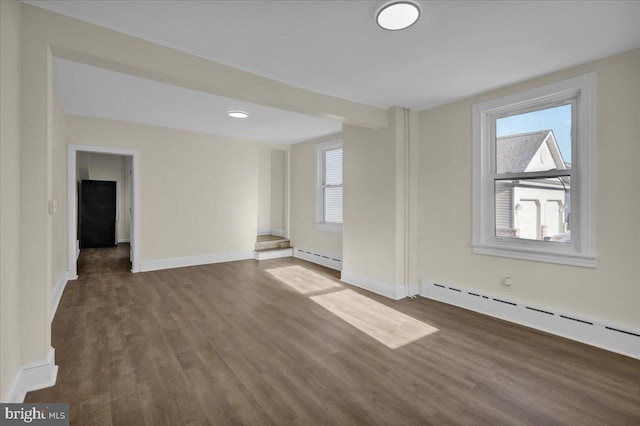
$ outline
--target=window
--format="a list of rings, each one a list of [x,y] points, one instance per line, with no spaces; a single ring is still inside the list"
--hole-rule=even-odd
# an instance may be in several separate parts
[[[342,232],[343,214],[343,154],[342,141],[338,140],[316,145],[316,180],[315,203],[315,219],[316,229],[325,231]]]
[[[474,105],[473,110],[473,253],[580,266],[596,267],[594,231],[595,98],[595,74],[591,73],[515,95]]]

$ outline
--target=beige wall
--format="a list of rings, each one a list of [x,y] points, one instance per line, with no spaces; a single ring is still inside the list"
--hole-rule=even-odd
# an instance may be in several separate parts
[[[133,194],[132,189],[132,162],[133,160],[131,156],[124,156],[124,175],[122,189],[123,206],[121,218],[121,222],[123,227],[123,231],[122,238],[125,240],[130,240],[132,198]]]
[[[265,233],[270,231],[271,227],[271,149],[266,147],[258,149],[258,171],[257,175],[258,183],[258,205],[257,228],[258,232]]]
[[[267,147],[259,148],[258,161],[258,221],[257,226],[258,232],[263,233],[272,231],[279,232],[284,232],[285,210],[285,155],[286,151]]]
[[[54,88],[53,94],[52,129],[53,192],[53,199],[57,203],[57,208],[53,218],[52,250],[53,254],[50,287],[50,293],[58,280],[66,273],[68,264],[67,259],[68,226],[67,217],[68,202],[67,195],[67,173],[68,153],[64,135],[65,119],[64,114],[57,95]]]
[[[394,116],[389,120],[392,125],[385,129],[374,130],[348,125],[343,126],[344,156],[344,223],[343,246],[343,271],[371,280],[392,286],[396,285],[396,143]],[[394,115],[390,109],[389,115]]]
[[[253,250],[255,242],[258,183],[257,173],[259,144],[230,138],[115,121],[74,116],[67,116],[66,136],[67,143],[117,148],[138,149],[140,154],[140,260],[144,261]]]
[[[317,231],[314,224],[315,188],[315,145],[322,142],[339,139],[342,135],[334,135],[292,145],[290,149],[290,225],[290,238],[293,246],[299,247],[342,258],[343,252],[343,234],[324,231]]]
[[[110,181],[117,182],[118,195],[117,210],[117,219],[116,228],[118,241],[129,241],[129,228],[128,211],[127,207],[129,203],[128,197],[130,192],[128,189],[129,180],[127,174],[127,162],[129,157],[120,155],[115,155],[85,152],[77,152],[77,176],[83,176],[82,179]]]
[[[628,52],[440,107],[424,111],[420,113],[419,240],[418,276],[495,294],[611,323],[616,323],[636,329],[640,329],[640,240],[637,233],[640,228],[640,169],[637,165],[640,155],[640,49]],[[594,269],[525,261],[471,254],[471,193],[472,181],[471,108],[473,104],[529,89],[592,71],[597,73],[596,241],[600,267]],[[512,291],[504,290],[499,283],[505,275],[513,278]]]
[[[270,229],[285,232],[285,167],[285,151],[273,149],[271,152],[271,177],[270,175],[271,190],[270,209],[271,207],[270,220]]]
[[[16,1],[0,1],[0,203],[2,210],[0,217],[0,400],[4,400],[7,391],[21,362],[20,345],[19,315],[20,295],[19,286],[20,206],[20,71],[20,3]]]
[[[21,339],[21,363],[41,362],[46,359],[50,346],[50,291],[52,280],[58,279],[52,277],[53,253],[53,216],[48,214],[48,201],[53,199],[53,102],[54,98],[51,65],[51,53],[49,47],[44,41],[25,32],[25,18],[22,7],[21,60],[21,88],[20,194],[20,335],[30,337]]]

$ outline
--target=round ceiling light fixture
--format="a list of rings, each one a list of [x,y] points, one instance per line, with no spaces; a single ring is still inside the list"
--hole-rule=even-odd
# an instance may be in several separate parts
[[[249,115],[247,112],[238,110],[232,110],[227,112],[227,115],[232,118],[239,119],[245,119],[249,117]]]
[[[376,19],[379,26],[386,30],[395,31],[407,28],[415,23],[418,19],[420,15],[420,9],[416,3],[404,1],[398,1],[384,5],[377,14]]]

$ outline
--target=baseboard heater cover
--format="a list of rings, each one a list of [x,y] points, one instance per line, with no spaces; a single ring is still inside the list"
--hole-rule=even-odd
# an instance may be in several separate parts
[[[556,312],[552,309],[511,301],[503,297],[494,297],[490,295],[484,295],[477,291],[470,291],[454,286],[423,279],[421,294],[424,297],[449,304],[536,329],[634,358],[640,359],[640,332],[609,324],[605,324],[575,315],[566,313]]]
[[[338,257],[309,250],[298,247],[294,247],[294,257],[309,261],[313,263],[316,263],[329,268],[340,271],[342,270],[342,259]]]

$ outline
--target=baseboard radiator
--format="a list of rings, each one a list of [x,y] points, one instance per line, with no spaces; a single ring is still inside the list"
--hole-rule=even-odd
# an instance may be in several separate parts
[[[294,257],[314,263],[336,270],[341,271],[342,269],[342,260],[336,256],[321,253],[316,251],[304,249],[299,247],[294,247]]]
[[[632,330],[626,327],[603,323],[576,315],[526,303],[515,302],[504,297],[488,295],[484,293],[424,279],[422,283],[421,296],[431,299],[453,305],[557,335],[638,359],[640,359],[640,331]]]

